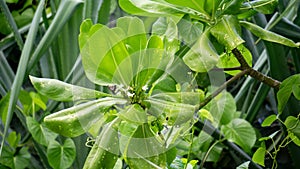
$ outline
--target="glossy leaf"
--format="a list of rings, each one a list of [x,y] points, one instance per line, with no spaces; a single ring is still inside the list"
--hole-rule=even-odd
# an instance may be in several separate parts
[[[53,141],[59,135],[51,131],[47,128],[46,127],[43,123],[41,124],[37,122],[34,118],[30,117],[26,117],[26,121],[28,129],[35,141],[36,141],[41,144],[45,146],[48,146],[49,142]]]
[[[256,135],[255,131],[251,125],[250,123],[245,120],[241,119],[235,119],[231,121],[228,124],[221,127],[221,131],[224,135],[226,139],[235,143],[243,148],[246,152],[250,152],[252,147],[254,146],[256,139]]]
[[[265,163],[264,163],[266,151],[266,149],[262,147],[259,147],[254,154],[252,158],[253,162],[254,162],[260,165],[265,167]]]
[[[178,26],[179,35],[182,40],[183,41],[190,45],[191,44],[193,44],[200,36],[203,32],[204,28],[204,25],[202,23],[198,22],[193,22],[190,20],[185,19],[181,19],[179,23],[177,24]]]
[[[297,137],[298,137],[299,140],[300,138],[300,122],[298,118],[292,116],[288,116],[285,121],[284,124],[288,130],[288,131],[292,133]]]
[[[180,103],[192,105],[196,105],[200,103],[200,102],[204,100],[204,92],[200,90],[198,91],[200,92],[167,92],[155,94],[150,97],[151,98],[155,99],[159,99],[167,101]]]
[[[228,52],[230,53],[225,53],[221,55],[219,60],[217,66],[221,68],[230,68],[239,67],[240,65],[240,64],[236,58],[233,54],[232,52]],[[244,57],[249,66],[252,66],[252,55],[250,51],[242,44],[237,47],[237,48],[241,53]],[[241,71],[239,70],[236,70],[232,71],[223,71],[233,76],[239,73]]]
[[[8,93],[3,97],[1,98],[0,103],[0,115],[2,123],[4,124],[6,123],[7,115],[8,107],[9,103],[10,93]]]
[[[252,23],[244,21],[240,21],[240,24],[244,27],[250,31],[255,35],[260,38],[267,41],[281,44],[286,46],[293,47],[298,47],[300,46],[300,42],[298,42],[296,43],[289,39],[273,32],[266,30]]]
[[[269,116],[265,119],[264,120],[262,124],[261,125],[262,127],[266,127],[271,126],[272,123],[276,120],[277,120],[277,116],[275,115],[271,115]]]
[[[212,124],[214,122],[214,118],[210,112],[208,110],[204,109],[200,109],[198,113],[198,114],[200,118],[200,119],[205,120],[205,119],[210,121]]]
[[[3,149],[3,151],[0,159],[0,163],[10,168],[15,169],[24,169],[28,167],[30,160],[31,157],[29,152],[28,151],[28,147],[21,147],[19,151],[18,152],[14,151],[13,151],[8,147],[5,146]]]
[[[208,110],[214,118],[214,122],[213,124],[217,126],[218,125],[225,125],[229,123],[235,118],[237,118],[235,114],[237,109],[236,106],[235,101],[232,95],[228,92],[225,92],[220,94],[216,97],[206,106],[204,108]]]
[[[75,158],[76,154],[76,148],[74,143],[72,139],[68,138],[67,138],[62,145],[56,141],[54,140],[50,141],[50,142],[47,148],[47,157],[50,164],[53,168],[61,169],[65,169],[69,168],[72,164]]]
[[[248,10],[253,9],[258,12],[265,14],[272,14],[276,8],[278,4],[278,0],[253,0],[255,1],[250,1],[243,3],[243,6],[242,4],[241,10]]]
[[[213,36],[217,39],[219,43],[223,45],[230,50],[231,50],[244,43],[244,41],[240,36],[241,30],[240,26],[236,17],[230,15],[228,16],[226,15],[215,25],[212,27],[210,31]]]
[[[110,107],[117,104],[122,104],[126,103],[126,100],[119,99],[113,98],[102,98],[102,99],[91,101],[68,108],[47,116],[44,119],[46,126],[53,131],[62,135],[70,137],[75,137],[80,135],[84,133],[96,122],[97,122]]]
[[[132,104],[134,105],[131,105],[126,108],[118,113],[118,115],[121,119],[126,120],[129,122],[134,123],[141,125],[142,124],[147,123],[147,116],[146,112],[141,106],[137,104]]]
[[[144,168],[153,168],[166,167],[166,158],[165,149],[161,141],[154,134],[151,130],[148,124],[144,124],[139,126],[124,122],[120,125],[119,129],[121,134],[120,141],[120,145],[121,151],[127,164],[132,168],[140,168],[141,166]]]
[[[179,125],[184,123],[194,118],[193,117],[193,116],[196,109],[196,106],[195,106],[188,104],[173,102],[162,100],[160,99],[150,98],[146,100],[145,101],[145,102],[148,108],[148,113],[157,117],[161,115],[164,115],[168,120],[168,124],[171,125]]]
[[[291,76],[283,81],[280,87],[280,89],[277,94],[278,104],[278,111],[280,115],[283,112],[284,108],[288,101],[292,93],[295,91],[294,95],[296,96],[299,95],[297,88],[299,87],[300,81],[300,74]]]
[[[225,14],[230,14],[235,15],[240,13],[241,4],[245,1],[243,0],[228,0],[224,2],[223,1],[221,5],[223,5],[224,6],[222,12],[223,16]]]
[[[14,131],[10,133],[6,139],[10,146],[14,148],[17,148],[18,145],[20,140],[21,140],[21,136],[19,132],[18,134]]]
[[[53,100],[60,101],[73,101],[87,99],[98,98],[111,95],[104,93],[94,90],[74,85],[69,84],[55,79],[42,78],[38,78],[31,76],[30,75],[30,79],[36,90],[41,94]]]
[[[189,8],[194,9],[206,15],[208,16],[206,17],[209,17],[208,13],[205,10],[205,2],[206,4],[205,0],[201,1],[187,0],[183,1],[179,0],[165,0],[166,2],[180,6],[184,6]]]
[[[182,9],[178,9],[181,7],[176,7],[162,1],[156,1],[146,0],[142,1],[136,0],[120,0],[119,3],[121,8],[125,11],[129,13],[131,13],[135,15],[150,16],[158,16],[165,15],[169,16],[174,15],[178,15],[183,13]]]
[[[245,162],[238,166],[236,169],[249,169],[249,167],[250,161],[246,161],[248,162]]]
[[[85,162],[83,169],[90,169],[109,168],[113,168],[118,158],[119,151],[118,138],[118,134],[117,130],[114,129],[114,125],[118,124],[118,120],[116,118],[115,120],[103,127],[103,129],[100,134],[100,135],[96,137],[96,140]]]
[[[218,55],[210,41],[208,37],[209,36],[208,31],[207,31],[203,33],[197,41],[188,52],[184,55],[183,60],[187,66],[194,71],[199,72],[206,72],[213,68],[217,64],[218,60]]]
[[[92,27],[90,21],[83,22],[79,39],[83,64],[87,77],[94,83],[102,85],[114,85],[116,84],[136,87],[136,91],[140,90],[143,86],[150,84],[158,78],[163,72],[168,63],[172,60],[171,56],[165,55],[164,50],[164,46],[161,38],[155,35],[146,40],[143,23],[137,18],[127,17],[118,19],[117,24],[118,27],[111,29],[105,26],[97,24]]]

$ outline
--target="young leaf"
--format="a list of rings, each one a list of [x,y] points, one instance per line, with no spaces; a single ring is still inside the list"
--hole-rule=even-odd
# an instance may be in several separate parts
[[[300,122],[298,118],[292,116],[288,116],[285,121],[284,124],[288,130],[288,131],[292,133],[297,137],[298,137],[299,140],[300,138]]]
[[[113,168],[118,158],[119,150],[118,132],[113,127],[114,125],[119,124],[119,120],[115,119],[115,120],[108,124],[109,125],[104,126],[99,136],[96,137],[96,140],[87,158],[83,167],[83,169],[90,169],[109,168]]]
[[[225,53],[221,55],[219,60],[217,66],[221,68],[230,68],[239,67],[240,65],[240,64],[234,55],[233,55],[231,51],[230,53]],[[237,47],[237,48],[242,54],[244,57],[244,58],[248,64],[248,65],[252,66],[252,55],[250,51],[242,44]],[[239,70],[236,70],[232,71],[226,71],[224,72],[233,76],[239,73],[241,71]]]
[[[118,104],[122,104],[126,103],[126,100],[119,99],[113,98],[102,98],[102,99],[91,101],[65,109],[45,117],[44,122],[48,128],[55,132],[68,137],[75,137],[80,135],[84,133],[96,122],[102,117],[104,112],[105,112],[112,106]]]
[[[293,92],[295,96],[299,96],[298,95],[297,87],[298,89],[300,82],[300,74],[295,75],[291,76],[284,80],[280,86],[280,89],[277,94],[278,104],[278,113],[281,114],[292,93]]]
[[[221,127],[221,131],[224,135],[226,139],[235,143],[242,147],[246,152],[250,152],[254,144],[255,144],[256,138],[255,130],[253,128],[250,123],[243,119],[235,119],[228,123],[228,124]]]
[[[300,46],[300,42],[298,42],[296,43],[289,39],[273,32],[266,30],[252,23],[244,21],[240,21],[240,24],[244,27],[250,31],[255,35],[260,38],[264,40],[272,42],[277,43],[291,47],[298,47]]]
[[[111,95],[105,93],[90,89],[89,89],[82,87],[73,85],[54,79],[42,78],[38,78],[31,76],[30,75],[30,79],[36,90],[41,94],[46,96],[51,99],[58,101],[73,101],[87,99],[98,98],[106,96],[110,96]]]
[[[217,39],[220,44],[222,44],[230,50],[231,50],[244,43],[244,41],[240,36],[241,29],[239,24],[237,18],[231,15],[227,16],[226,14],[219,22],[210,29],[211,34]]]
[[[266,149],[262,147],[259,147],[254,154],[252,158],[253,162],[254,162],[260,165],[265,167],[265,166],[264,162],[265,158]]]
[[[207,72],[211,69],[217,64],[218,60],[218,55],[211,43],[208,37],[208,31],[206,30],[200,37],[190,50],[184,55],[183,60],[187,66],[194,71],[199,72]]]
[[[56,141],[54,140],[50,141],[50,142],[47,148],[47,157],[50,164],[53,168],[65,169],[69,168],[72,164],[76,156],[76,148],[74,143],[72,139],[68,138],[64,141],[64,144],[62,145]]]
[[[261,125],[263,127],[267,127],[271,125],[276,119],[277,121],[277,116],[275,115],[271,115],[269,116],[265,119]]]
[[[35,141],[36,141],[41,144],[45,146],[48,146],[49,142],[56,139],[55,138],[59,135],[55,133],[54,133],[47,128],[46,127],[43,123],[41,124],[40,124],[33,118],[28,116],[27,118],[26,116],[26,121],[28,129]]]
[[[204,109],[200,109],[198,113],[198,114],[201,120],[202,119],[206,119],[210,121],[212,124],[214,122],[214,118],[208,110]]]

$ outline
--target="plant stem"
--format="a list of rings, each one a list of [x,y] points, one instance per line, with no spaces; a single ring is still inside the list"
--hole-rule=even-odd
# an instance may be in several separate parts
[[[234,76],[227,81],[219,87],[219,88],[206,98],[205,99],[204,101],[200,103],[199,109],[200,109],[206,105],[215,97],[223,91],[228,85],[237,80],[241,77],[247,74],[249,70],[243,70],[243,71]]]
[[[237,48],[234,48],[232,51],[232,52],[239,62],[240,63],[243,70],[248,70],[247,74],[256,79],[264,83],[269,86],[278,90],[281,84],[282,83],[278,81],[255,70],[251,67],[248,64],[241,53]]]

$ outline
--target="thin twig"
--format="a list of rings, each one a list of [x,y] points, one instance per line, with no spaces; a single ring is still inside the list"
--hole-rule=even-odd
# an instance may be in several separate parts
[[[237,66],[239,67],[225,68],[217,68],[217,67],[212,69],[212,71],[232,71],[239,70],[243,70],[241,66]]]
[[[239,73],[231,78],[219,87],[219,88],[206,98],[205,99],[204,101],[200,103],[199,109],[203,108],[206,105],[215,97],[225,89],[228,85],[237,80],[248,73],[249,70],[247,69],[245,70],[244,70]]]

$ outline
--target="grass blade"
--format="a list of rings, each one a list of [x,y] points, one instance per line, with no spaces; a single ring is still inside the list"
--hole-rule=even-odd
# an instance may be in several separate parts
[[[38,7],[36,12],[32,21],[32,24],[27,37],[21,56],[16,75],[15,79],[12,85],[11,92],[11,94],[9,102],[7,118],[5,126],[3,138],[0,150],[0,157],[1,155],[4,141],[7,135],[8,130],[13,114],[15,106],[17,102],[18,96],[22,85],[26,70],[26,68],[34,42],[39,25],[39,21],[42,15],[42,12],[45,2],[44,0],[41,0]]]
[[[18,30],[18,28],[10,11],[9,10],[8,6],[6,4],[5,0],[0,0],[0,6],[2,11],[5,16],[5,18],[6,18],[9,25],[14,35],[16,41],[20,49],[21,50],[22,50],[24,45],[21,35]]]
[[[29,72],[42,56],[44,54],[51,44],[55,39],[60,32],[61,34],[62,29],[65,24],[69,19],[73,13],[73,12],[77,6],[78,5],[82,3],[84,1],[76,0],[70,0],[66,1],[62,1],[56,14],[51,24],[43,37],[36,48],[28,64],[27,71],[25,72]]]

